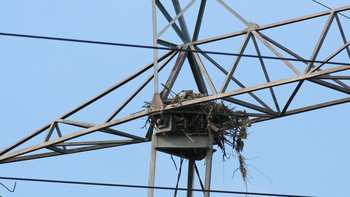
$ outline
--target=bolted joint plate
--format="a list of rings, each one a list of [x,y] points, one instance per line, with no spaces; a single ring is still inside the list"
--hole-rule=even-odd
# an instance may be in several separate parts
[[[165,114],[160,113],[160,114],[153,115],[153,118],[155,122],[155,132],[156,134],[168,132],[176,132],[177,130],[176,122],[175,121],[172,115],[168,114],[165,113]]]
[[[162,99],[161,99],[159,94],[157,93],[156,92],[153,96],[152,102],[150,107],[151,111],[158,110],[162,108],[163,106],[163,104]]]

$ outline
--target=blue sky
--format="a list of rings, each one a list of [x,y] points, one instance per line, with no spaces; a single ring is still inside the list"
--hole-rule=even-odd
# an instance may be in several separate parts
[[[0,134],[0,149],[2,150],[135,72],[152,61],[152,50],[32,39],[0,36],[0,61],[2,70],[0,74],[1,93],[0,102],[1,115]],[[350,154],[348,117],[349,103],[255,124],[247,130],[249,134],[243,153],[247,160],[250,177],[248,184],[248,192],[280,193],[319,196],[348,196]],[[0,32],[48,36],[145,45],[152,45],[152,22],[151,1],[134,0],[134,1],[105,0],[97,2],[93,1],[0,1]],[[147,185],[150,154],[150,143],[139,144],[56,157],[0,165],[0,176],[71,180],[128,184]],[[284,1],[271,0],[267,1],[249,0],[251,1],[233,1],[230,5],[248,21],[263,25],[324,11],[327,9],[310,0]],[[146,196],[148,190],[140,189],[114,188],[38,183],[18,182],[16,191],[12,194],[0,187],[0,197],[32,196]],[[278,40],[307,57],[311,55],[315,42],[322,31],[324,18],[309,23],[270,33]],[[224,11],[216,2],[209,0],[200,37],[201,39],[241,30],[245,28],[239,21]],[[238,164],[237,157],[224,161],[219,150],[214,155],[212,182],[212,189],[245,191],[245,186],[239,174],[232,175]],[[115,94],[75,118],[89,122],[101,123],[130,92],[132,85],[121,89],[121,94]],[[175,186],[176,182],[177,172],[169,155],[158,153],[156,175],[156,186]],[[316,100],[331,99],[337,95],[307,86],[294,105]],[[151,101],[153,94],[153,86],[148,86],[142,93],[141,97],[126,110],[125,115],[142,110],[143,101]],[[237,53],[239,45],[227,46],[219,43],[205,46],[209,50]],[[145,133],[142,127],[145,120],[141,120],[136,124],[127,124],[123,127],[133,130],[141,135]],[[322,0],[321,2],[333,8],[348,6],[347,1],[338,1]],[[157,191],[155,196],[174,195],[171,191]],[[336,37],[324,41],[332,48],[337,41]],[[168,39],[177,40],[173,33],[163,35]],[[231,61],[230,57],[221,57],[217,60],[221,62]],[[13,186],[13,181],[0,180],[4,185]],[[188,85],[182,81],[174,91],[181,91],[182,85]],[[185,173],[179,187],[186,187]],[[160,75],[160,82],[164,83],[168,75]],[[349,59],[341,57],[335,61],[349,62]],[[325,49],[319,56],[326,57],[329,51]],[[202,161],[197,163],[203,173],[204,165]],[[343,24],[350,24],[350,20],[342,17]],[[277,73],[277,77],[283,77],[285,73]],[[180,75],[187,76],[186,69]],[[198,179],[194,187],[199,188]],[[214,194],[211,196],[225,196]],[[186,195],[180,192],[179,196]],[[349,11],[343,13],[350,15]],[[346,36],[350,37],[348,30]]]

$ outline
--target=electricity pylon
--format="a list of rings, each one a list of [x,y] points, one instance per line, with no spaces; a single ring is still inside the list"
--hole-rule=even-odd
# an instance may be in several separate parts
[[[191,0],[181,4],[179,0],[166,1],[152,0],[154,61],[142,68],[138,71],[100,94],[51,122],[9,147],[0,152],[0,163],[6,163],[55,156],[152,141],[151,167],[149,184],[153,187],[155,176],[155,158],[156,150],[167,152],[171,149],[180,149],[189,148],[191,142],[180,145],[173,145],[187,139],[176,135],[171,143],[161,137],[153,121],[144,135],[136,135],[131,131],[121,131],[118,126],[138,120],[144,117],[155,116],[178,108],[216,100],[221,100],[244,108],[252,123],[264,121],[349,102],[350,100],[349,73],[350,63],[340,64],[331,60],[339,58],[344,62],[349,62],[350,56],[350,42],[346,37],[346,29],[340,14],[350,9],[349,6],[262,26],[248,21],[237,13],[230,5],[221,0],[217,0],[216,5],[232,15],[233,19],[245,27],[233,32],[202,39],[201,28],[205,23],[206,0]],[[318,38],[310,57],[300,54],[273,38],[278,31],[296,26],[306,21],[310,21],[325,17],[325,23],[321,31],[314,31]],[[123,87],[132,84],[136,90],[128,97],[102,124],[75,121],[71,117],[113,92],[120,92]],[[319,103],[302,103],[304,94],[300,93],[305,86],[309,92],[311,87],[322,88],[327,91],[333,92],[340,97]],[[154,85],[153,99],[149,108],[141,111],[126,111],[129,104],[138,96],[142,96],[142,91],[153,79]],[[174,89],[192,89],[206,96],[181,102],[181,105],[164,105],[163,101],[169,98]],[[190,148],[206,149],[207,163],[205,189],[210,190],[211,157],[215,143],[209,135],[198,139],[199,144],[194,145]],[[100,132],[119,137],[117,140],[85,141],[80,138],[96,132]],[[325,41],[333,38],[328,37],[330,31],[338,32],[341,45],[332,51],[328,50]],[[236,45],[240,42],[238,50],[225,53],[217,53],[210,50],[212,46],[231,45]],[[202,158],[192,158],[187,154],[189,160],[188,189],[193,188],[193,175],[194,161]],[[138,88],[133,83],[142,77],[144,73],[153,69],[153,73],[149,75]],[[44,133],[41,143],[32,145],[31,140]],[[327,50],[327,56],[319,60],[319,54],[322,49]],[[161,51],[160,45],[170,48],[167,52]],[[161,87],[159,82],[162,75],[166,80]],[[184,75],[191,83],[182,83]],[[293,103],[298,97],[299,104],[293,107]],[[246,51],[254,51],[254,55],[247,55]],[[256,62],[248,62],[249,58],[255,58]],[[149,189],[149,196],[153,196],[153,190]],[[19,146],[28,146],[25,148],[17,150]],[[300,37],[300,47],[304,47]],[[204,196],[209,196],[209,192],[205,192]],[[294,33],[287,30],[288,35]],[[192,192],[188,192],[188,196],[192,196]],[[188,72],[181,71],[188,68]]]

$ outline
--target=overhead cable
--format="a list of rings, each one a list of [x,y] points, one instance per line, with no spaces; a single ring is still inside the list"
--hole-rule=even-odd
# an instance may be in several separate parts
[[[324,64],[343,65],[345,65],[350,66],[350,63],[335,62],[327,61],[310,60],[302,59],[290,58],[286,58],[267,56],[260,56],[256,55],[242,54],[223,52],[208,51],[202,50],[201,51],[195,50],[177,48],[161,47],[155,46],[139,45],[135,44],[117,43],[112,42],[94,41],[88,40],[74,39],[66,38],[52,37],[44,36],[30,35],[22,34],[6,33],[0,32],[0,35],[5,36],[20,37],[37,39],[54,40],[59,41],[74,42],[83,43],[94,44],[105,45],[116,46],[127,47],[140,48],[151,49],[179,51],[190,52],[203,53],[219,55],[232,56],[236,56],[254,58],[259,58],[277,60],[284,60],[300,62],[320,63]]]
[[[333,9],[328,6],[318,1],[314,0],[311,0],[314,2],[330,10],[331,10]],[[341,15],[349,19],[350,19],[350,17],[341,13],[338,13]]]
[[[184,191],[205,192],[216,193],[235,194],[233,195],[240,194],[247,195],[264,196],[285,197],[313,197],[311,196],[298,195],[276,194],[267,193],[251,192],[227,191],[223,190],[212,190],[192,189],[182,188],[164,187],[160,187],[154,186],[156,187],[138,185],[120,184],[105,183],[89,182],[73,181],[59,180],[37,179],[29,178],[7,177],[0,177],[0,179],[10,180],[25,181],[35,182],[56,183],[66,184],[87,185],[99,186],[118,187],[137,188],[144,189],[148,189],[169,190],[179,190]]]
[[[0,185],[4,187],[4,188],[10,192],[14,192],[15,191],[17,182],[16,181],[12,190],[10,189],[2,183],[0,181]]]

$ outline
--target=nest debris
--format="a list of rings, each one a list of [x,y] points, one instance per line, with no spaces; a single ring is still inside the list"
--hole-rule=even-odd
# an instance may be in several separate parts
[[[186,106],[173,109],[166,112],[172,115],[176,125],[176,132],[181,132],[187,136],[198,134],[210,134],[214,136],[215,143],[219,146],[222,151],[224,158],[229,158],[225,147],[228,147],[236,152],[239,163],[239,170],[241,173],[243,180],[246,181],[247,176],[247,172],[245,160],[241,153],[242,153],[244,146],[244,140],[248,138],[247,129],[251,124],[245,111],[235,111],[234,108],[230,108],[222,102],[210,101]],[[176,95],[175,97],[163,100],[163,104],[168,105],[181,105],[181,102],[206,96],[205,94],[197,93],[190,90],[185,90]],[[153,116],[150,116],[148,122],[157,124],[159,120],[155,120]],[[144,107],[148,108],[151,106],[147,101]]]

